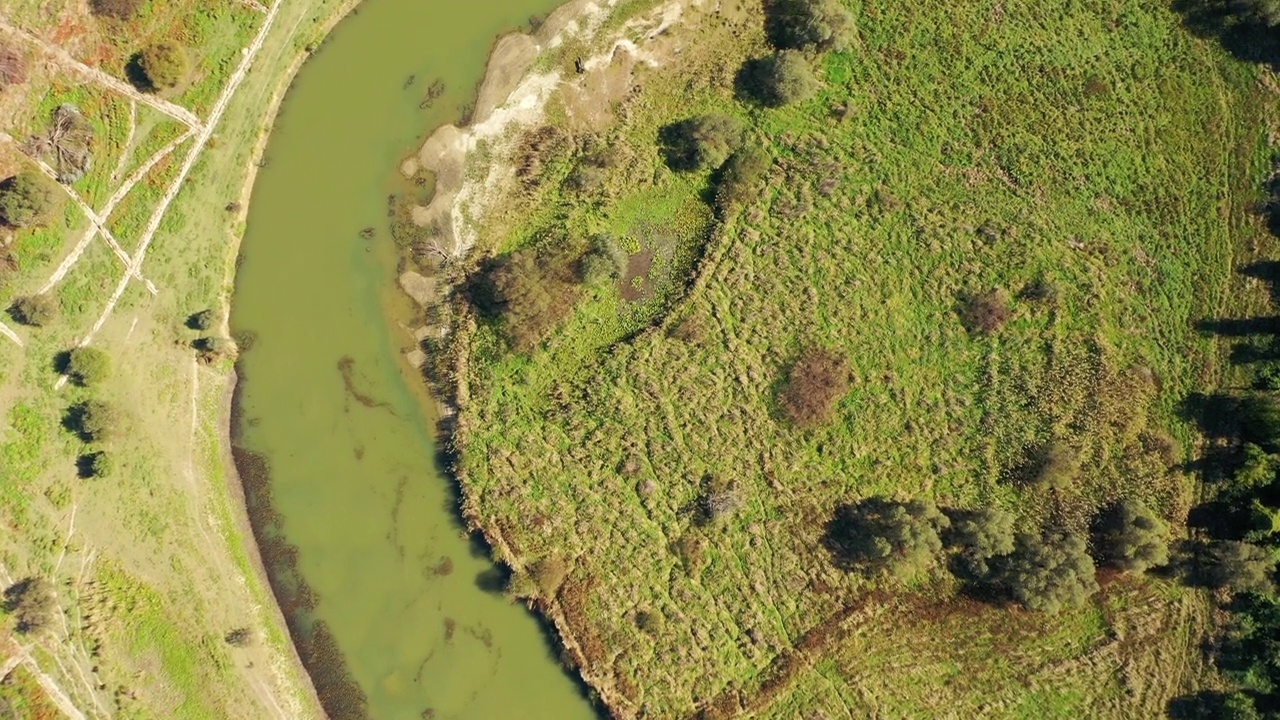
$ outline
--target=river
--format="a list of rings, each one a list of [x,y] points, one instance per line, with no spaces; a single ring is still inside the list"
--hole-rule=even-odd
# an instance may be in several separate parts
[[[234,332],[255,338],[241,357],[236,435],[241,457],[260,457],[270,472],[249,472],[252,498],[269,489],[278,524],[257,527],[277,588],[323,699],[337,720],[353,716],[351,697],[339,700],[331,677],[343,665],[376,720],[529,718],[590,719],[596,716],[531,615],[483,586],[494,569],[463,535],[450,487],[436,467],[432,408],[421,383],[400,355],[409,338],[394,322],[405,310],[394,284],[395,256],[386,223],[387,195],[394,189],[394,168],[428,129],[456,118],[474,91],[494,37],[552,9],[556,0],[365,0],[305,65],[285,100],[255,186],[240,258],[232,316]],[[322,622],[338,653],[317,652],[305,635]],[[447,91],[425,110],[419,107],[434,80],[443,80]],[[299,576],[319,602],[295,602]],[[281,543],[297,548],[295,572]]]

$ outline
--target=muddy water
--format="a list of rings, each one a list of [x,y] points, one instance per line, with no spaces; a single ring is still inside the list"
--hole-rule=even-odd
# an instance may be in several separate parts
[[[369,717],[380,719],[593,718],[593,712],[570,677],[560,668],[535,619],[482,586],[492,568],[463,538],[448,485],[436,470],[431,409],[399,353],[407,340],[395,320],[394,259],[385,213],[394,168],[425,130],[456,117],[476,86],[494,37],[555,6],[555,0],[365,0],[303,69],[285,102],[253,195],[234,302],[233,329],[256,337],[242,359],[238,441],[269,473],[249,472],[255,498],[269,490],[279,525],[262,529],[297,548],[295,573],[286,572],[290,554],[279,542],[265,544],[304,656],[325,666],[311,668],[319,686],[334,714],[349,717],[363,693]],[[419,107],[436,79],[443,81],[446,92],[426,109]],[[308,639],[318,626],[327,629],[318,640]],[[311,593],[295,591],[302,580]]]

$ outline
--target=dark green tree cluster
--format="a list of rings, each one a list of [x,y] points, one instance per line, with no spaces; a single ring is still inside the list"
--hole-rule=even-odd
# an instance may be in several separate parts
[[[1014,552],[1001,564],[995,578],[997,584],[1007,589],[1014,599],[1029,609],[1051,613],[1055,613],[1064,608],[1080,606],[1098,590],[1093,559],[1088,553],[1085,538],[1067,534],[1052,534],[1046,537],[1024,534],[1018,536]]]
[[[766,30],[770,40],[775,47],[786,49],[815,49],[821,51],[838,51],[846,49],[852,41],[854,30],[854,22],[851,14],[839,0],[769,0],[766,4]]]
[[[773,163],[768,153],[758,146],[748,144],[743,146],[732,154],[721,169],[719,178],[715,188],[716,194],[715,199],[717,209],[722,217],[735,208],[745,204],[759,194],[766,174]]]
[[[745,127],[738,118],[722,114],[708,114],[682,121],[663,128],[659,138],[669,167],[677,171],[695,171],[719,168],[745,142]]]
[[[120,412],[114,404],[98,399],[92,398],[73,406],[68,410],[65,421],[66,427],[76,433],[84,443],[100,446],[115,438],[119,431],[122,420]],[[81,477],[88,478],[104,478],[116,473],[116,457],[107,449],[100,447],[81,456],[77,462]]]
[[[814,95],[818,87],[818,83],[804,54],[800,51],[787,49],[778,51],[764,58],[747,62],[740,73],[739,86],[746,95],[765,106],[775,108],[806,100]]]
[[[1232,0],[1231,7],[1238,17],[1246,21],[1270,28],[1280,26],[1280,0]]]
[[[928,570],[937,563],[943,546],[940,535],[950,524],[948,518],[931,502],[924,500],[901,502],[875,497],[841,506],[828,524],[824,542],[838,567],[871,575],[885,573],[907,579]]]
[[[22,228],[41,225],[49,221],[60,204],[60,193],[54,183],[40,172],[30,169],[25,169],[0,184],[0,220],[13,228]]]
[[[534,247],[512,253],[485,274],[478,289],[478,305],[501,318],[503,334],[517,352],[529,352],[544,341],[550,334],[570,313],[579,294],[576,282],[578,275],[573,263],[561,256],[543,256]]]

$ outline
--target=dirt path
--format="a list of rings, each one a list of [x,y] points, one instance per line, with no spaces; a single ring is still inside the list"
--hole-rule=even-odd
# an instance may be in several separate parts
[[[109,218],[114,209],[149,171],[195,133],[191,130],[188,130],[159,151],[127,178],[117,189],[104,205],[100,215],[105,218]],[[98,227],[95,223],[85,233],[69,255],[62,262],[41,288],[39,294],[47,293],[61,280],[78,261],[84,251],[98,232]]]
[[[25,346],[24,343],[18,335],[9,327],[4,323],[0,321],[0,335],[3,335],[11,340],[21,348]]]
[[[72,57],[62,49],[47,43],[40,38],[11,24],[5,16],[0,15],[0,31],[15,36],[36,47],[63,67],[87,78],[94,83],[104,86],[133,100],[150,106],[192,128],[200,128],[202,124],[197,116],[189,110],[166,100],[142,93],[127,83],[95,68],[85,65]]]

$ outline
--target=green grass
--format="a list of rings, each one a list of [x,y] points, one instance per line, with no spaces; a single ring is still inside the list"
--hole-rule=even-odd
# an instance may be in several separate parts
[[[957,5],[930,1],[911,5],[858,2],[854,49],[818,60],[824,90],[799,106],[769,112],[736,103],[724,82],[745,57],[765,52],[758,14],[741,27],[715,17],[673,65],[640,76],[644,91],[620,104],[605,139],[635,156],[599,192],[580,198],[560,183],[572,161],[553,160],[535,192],[508,199],[480,228],[495,254],[538,243],[584,244],[591,233],[610,230],[637,248],[671,228],[679,260],[653,278],[659,301],[628,304],[615,289],[586,298],[544,347],[526,358],[506,351],[495,322],[483,320],[469,347],[469,391],[458,437],[466,486],[486,526],[514,543],[521,564],[553,554],[575,560],[563,605],[597,672],[652,716],[679,717],[735,688],[752,698],[769,664],[871,587],[832,568],[819,538],[836,504],[870,495],[927,496],[949,506],[1003,505],[1016,511],[1025,530],[1051,523],[1084,530],[1097,510],[1118,497],[1140,496],[1178,524],[1194,499],[1194,481],[1171,466],[1187,458],[1196,436],[1176,411],[1188,393],[1218,380],[1217,345],[1193,326],[1226,311],[1235,253],[1262,232],[1248,214],[1265,169],[1264,102],[1253,70],[1188,35],[1165,4],[1139,0],[1048,7],[1028,0]],[[1172,662],[1169,684],[1145,693],[1111,662],[1100,608],[1119,592],[1110,586],[1095,606],[1049,619],[983,607],[962,622],[919,616],[921,602],[951,614],[955,584],[941,579],[906,590],[902,617],[858,620],[820,656],[823,672],[792,676],[761,710],[781,719],[857,705],[852,716],[936,716],[923,694],[947,676],[969,684],[944,694],[946,711],[1001,717],[1145,716],[1194,685],[1199,670],[1177,642],[1204,629],[1180,612],[1203,601],[1190,591],[1153,585],[1141,614],[1179,628],[1124,656],[1121,667],[1159,674],[1153,657]],[[761,197],[718,228],[694,211],[709,177],[673,175],[653,147],[660,126],[712,109],[742,116],[776,161]],[[803,346],[834,348],[849,357],[855,380],[832,425],[801,433],[780,422],[775,397],[778,381]],[[1014,300],[1012,321],[992,337],[971,336],[956,311],[964,296],[999,287],[1013,297],[1038,279],[1053,283],[1056,301]],[[1078,451],[1085,467],[1072,489],[1058,496],[1014,483],[1029,456],[1056,439]],[[736,480],[748,490],[748,506],[722,528],[697,530],[685,511],[705,474]],[[707,563],[686,573],[674,545],[689,534],[705,534]],[[642,608],[660,609],[668,623],[655,639],[637,629],[630,617]],[[668,331],[689,319],[705,328],[699,340],[677,341]],[[706,245],[697,285],[686,295],[680,277]],[[932,658],[923,671],[905,670],[926,647]],[[998,636],[1010,622],[1028,628],[1022,637]],[[1167,451],[1167,435],[1182,442],[1183,453]]]

